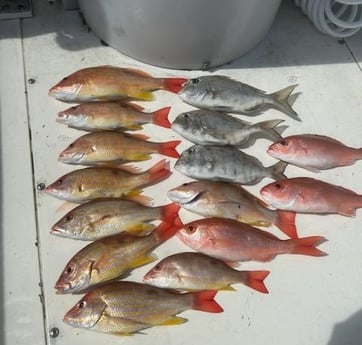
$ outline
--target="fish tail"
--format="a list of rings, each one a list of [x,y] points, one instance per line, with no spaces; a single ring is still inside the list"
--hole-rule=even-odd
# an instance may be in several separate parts
[[[286,176],[284,175],[284,171],[288,163],[281,161],[270,167],[271,171],[271,177],[275,179],[276,180],[282,179],[286,179]]]
[[[289,237],[293,239],[294,239],[298,238],[297,229],[295,224],[295,220],[296,214],[297,213],[288,211],[277,210],[277,216],[275,221],[275,225],[284,233]]]
[[[264,279],[270,274],[270,271],[265,270],[261,270],[259,271],[250,271],[246,272],[247,276],[245,281],[244,284],[249,287],[253,289],[262,293],[269,293],[268,289],[267,288],[264,283]]]
[[[215,294],[216,296],[217,291],[211,290],[208,290],[204,291],[193,293],[194,298],[193,301],[193,309],[196,310],[213,313],[218,313],[223,312],[223,308],[214,300]]]
[[[152,123],[162,127],[169,128],[171,127],[171,124],[169,120],[168,121],[168,117],[171,107],[165,107],[163,108],[158,110],[153,113],[153,119]]]
[[[281,120],[279,119],[277,120],[273,120],[263,121],[256,124],[255,123],[255,127],[257,127],[264,133],[267,138],[273,141],[277,141],[281,139],[282,139],[282,137],[275,127],[279,124],[285,120]]]
[[[148,176],[149,174],[148,183],[155,183],[165,179],[171,175],[169,164],[170,163],[165,160],[161,160],[161,161],[157,163],[152,167],[148,170]]]
[[[287,240],[287,242],[292,242],[294,246],[294,247],[291,252],[291,253],[311,256],[323,256],[327,255],[326,253],[316,248],[316,246],[317,246],[326,241],[325,237],[321,236],[310,236],[312,237],[307,237],[303,238]]]
[[[171,203],[162,207],[161,216],[161,220],[165,221],[169,223],[175,223],[175,219],[178,215],[178,210],[179,212],[180,207],[178,204],[174,203]]]
[[[273,106],[287,115],[298,121],[301,121],[297,113],[293,110],[291,105],[289,104],[288,100],[291,94],[298,85],[299,84],[295,84],[287,87],[272,94],[271,93],[272,102]]]
[[[176,147],[182,142],[179,140],[174,140],[176,141],[171,141],[163,143],[160,144],[159,149],[159,153],[167,156],[175,158],[179,158],[180,154],[176,151]]]
[[[162,222],[154,229],[152,233],[155,235],[158,241],[158,243],[162,243],[166,241],[175,235],[178,229],[174,224],[166,222]]]
[[[189,79],[181,78],[165,78],[163,79],[164,83],[163,89],[174,93],[178,93],[182,88],[183,84]]]

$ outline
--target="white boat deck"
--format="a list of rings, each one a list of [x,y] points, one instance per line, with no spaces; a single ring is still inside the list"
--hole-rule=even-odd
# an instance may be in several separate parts
[[[48,97],[48,89],[60,79],[78,69],[90,66],[111,64],[121,66],[138,67],[156,76],[181,76],[190,77],[211,72],[166,70],[140,63],[106,46],[82,23],[77,11],[63,11],[60,5],[34,0],[34,17],[29,19],[0,21],[0,106],[1,154],[0,265],[0,344],[7,345],[132,344],[202,344],[215,345],[220,343],[254,345],[276,344],[281,345],[356,345],[362,342],[362,210],[353,218],[337,216],[298,215],[297,224],[301,236],[322,235],[329,240],[319,247],[330,255],[322,258],[286,255],[280,256],[270,263],[245,263],[240,267],[254,269],[270,269],[272,274],[265,280],[271,294],[263,295],[237,284],[235,292],[219,292],[215,299],[226,309],[223,314],[209,314],[193,311],[182,313],[190,322],[174,327],[155,327],[133,337],[120,337],[72,328],[62,322],[63,315],[81,296],[56,295],[53,286],[65,264],[85,243],[55,237],[49,234],[50,227],[65,213],[57,208],[63,203],[36,189],[40,183],[48,184],[74,168],[57,162],[57,153],[83,133],[55,123],[55,114],[69,106]],[[297,91],[301,93],[294,106],[303,122],[298,123],[273,109],[250,121],[280,118],[285,119],[286,135],[301,133],[317,133],[331,136],[355,147],[362,147],[362,31],[343,42],[320,34],[290,1],[284,1],[272,28],[266,38],[249,54],[212,72],[229,76],[270,92],[295,83],[299,84]],[[289,165],[286,172],[289,177],[312,176],[362,192],[362,160],[352,166],[335,169],[316,174]],[[148,111],[171,105],[170,121],[189,107],[175,95],[157,91],[157,101],[143,104]],[[156,205],[167,203],[166,191],[189,179],[175,172],[170,178],[156,186],[145,189],[145,194],[154,197]],[[179,138],[173,131],[149,125],[144,131],[156,142]],[[155,250],[160,258],[188,249],[175,238]],[[261,139],[249,151],[268,166],[276,162],[264,152],[270,142]],[[129,280],[139,280],[152,264],[136,270],[130,275]],[[156,155],[152,160],[142,163],[141,167],[149,167],[162,157]],[[198,218],[182,210],[181,219],[187,221]],[[271,181],[266,180],[248,189],[257,194],[261,186]],[[191,145],[184,141],[179,147],[179,152]],[[277,236],[283,236],[278,230],[271,229]],[[175,161],[170,159],[172,170]]]

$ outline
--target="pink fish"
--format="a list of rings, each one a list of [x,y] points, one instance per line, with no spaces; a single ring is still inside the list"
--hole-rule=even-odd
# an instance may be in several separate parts
[[[357,160],[362,159],[362,148],[355,148],[349,147],[342,143],[332,138],[326,136],[311,134],[305,134],[301,135],[296,135],[287,137],[272,144],[267,150],[268,154],[275,158],[295,165],[312,171],[316,171],[328,169],[340,166],[352,165]]]
[[[269,233],[240,222],[231,219],[215,218],[207,218],[191,222],[180,227],[176,235],[180,240],[193,249],[206,255],[226,261],[236,262],[237,261],[247,261],[251,260],[264,262],[271,261],[276,255],[283,254],[297,254],[313,256],[322,256],[327,255],[315,247],[326,240],[323,236],[315,236],[296,239],[282,240]]]
[[[324,182],[316,179],[304,177],[286,179],[271,183],[262,188],[260,193],[265,201],[270,205],[278,209],[304,213],[335,214],[339,214],[351,217],[355,216],[356,209],[362,207],[362,195],[359,195],[352,191],[345,188]]]

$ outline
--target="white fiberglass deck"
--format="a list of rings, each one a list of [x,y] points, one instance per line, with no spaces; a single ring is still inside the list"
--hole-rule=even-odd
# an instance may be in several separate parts
[[[63,314],[81,297],[69,295],[56,295],[53,288],[55,281],[66,263],[85,243],[55,237],[49,234],[50,226],[64,214],[57,210],[61,202],[37,190],[38,183],[47,184],[74,168],[57,162],[57,153],[83,133],[55,123],[55,114],[68,106],[47,96],[49,87],[66,75],[78,69],[90,66],[111,64],[119,66],[139,67],[155,76],[180,76],[191,77],[211,72],[165,70],[139,63],[100,43],[99,39],[85,27],[76,11],[64,12],[59,5],[34,0],[34,17],[29,19],[0,21],[0,107],[1,151],[0,314],[0,345],[75,344],[173,344],[236,344],[259,345],[269,344],[288,345],[356,345],[362,342],[362,226],[362,210],[358,211],[356,217],[298,215],[297,224],[300,235],[324,235],[330,240],[319,247],[330,255],[324,258],[284,255],[269,263],[244,263],[241,268],[270,269],[272,274],[265,280],[271,294],[263,295],[236,284],[237,292],[220,292],[216,298],[226,311],[222,314],[212,314],[190,311],[182,313],[190,322],[176,327],[155,327],[133,337],[119,337],[72,328],[62,322]],[[260,45],[247,55],[214,71],[270,92],[298,82],[297,91],[301,93],[294,106],[303,121],[298,123],[273,109],[250,121],[283,118],[288,126],[284,134],[317,133],[331,136],[355,147],[362,147],[362,32],[342,42],[320,34],[290,1],[284,1],[272,29]],[[326,171],[317,175],[292,166],[288,167],[286,173],[289,177],[312,176],[362,192],[362,161],[352,166]],[[170,120],[189,108],[175,95],[157,91],[157,100],[143,105],[150,111],[165,106],[172,106]],[[176,172],[167,180],[145,190],[145,194],[154,197],[156,205],[167,203],[166,191],[189,179]],[[175,238],[155,250],[160,258],[188,249]],[[154,141],[180,138],[170,130],[148,126],[144,130]],[[248,152],[255,154],[266,166],[276,162],[264,152],[269,142],[260,140]],[[151,264],[134,271],[128,279],[139,280]],[[198,218],[183,210],[180,215],[184,221]],[[261,186],[270,181],[265,180],[258,185],[247,189],[257,194]],[[155,157],[139,166],[148,167],[161,158]],[[48,333],[55,326],[60,334],[52,339]],[[179,148],[180,152],[191,144],[184,141]],[[279,231],[271,229],[276,235],[283,237]]]

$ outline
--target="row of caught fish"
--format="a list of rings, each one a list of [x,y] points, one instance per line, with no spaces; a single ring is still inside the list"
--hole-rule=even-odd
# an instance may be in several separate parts
[[[149,101],[154,99],[153,90],[163,90],[178,93],[181,99],[190,104],[199,108],[254,116],[270,108],[275,108],[295,119],[300,120],[297,114],[289,104],[291,94],[297,85],[293,85],[272,94],[267,94],[259,89],[224,76],[204,76],[192,79],[178,78],[155,78],[140,70],[110,66],[100,66],[82,69],[64,78],[49,90],[49,95],[61,100],[71,102],[89,102],[123,100],[140,100]]]

